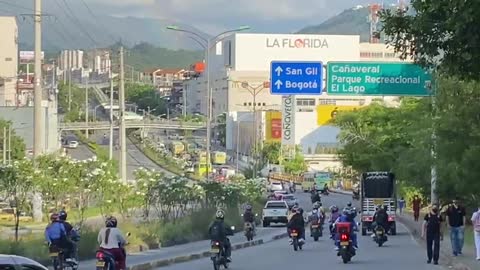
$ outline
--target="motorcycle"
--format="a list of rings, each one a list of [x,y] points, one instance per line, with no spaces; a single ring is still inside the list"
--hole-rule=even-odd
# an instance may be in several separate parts
[[[225,249],[220,241],[211,241],[211,249],[210,251],[211,255],[211,259],[213,263],[214,270],[219,270],[221,265],[223,265],[225,269],[227,269],[229,265],[225,252]],[[232,232],[233,230],[234,232],[235,228],[233,225],[231,228]]]
[[[62,270],[66,269],[77,270],[78,268],[78,263],[65,257],[65,250],[56,246],[52,245],[49,248],[49,256],[52,262],[53,270]],[[72,258],[76,258],[76,244],[80,239],[79,232],[78,228],[73,228],[74,235],[71,239],[73,246],[71,253]]]
[[[118,269],[117,264],[117,263],[113,254],[105,250],[101,249],[98,249],[96,253],[96,260],[97,258],[96,265],[96,270],[114,270]],[[126,238],[130,237],[131,233],[127,231]],[[122,251],[125,253],[125,250]]]
[[[249,222],[245,222],[244,231],[245,231],[245,235],[247,239],[247,241],[252,241],[256,233],[255,234],[254,224]],[[258,214],[255,214],[255,218],[254,222],[255,222],[257,217],[258,217]],[[245,214],[241,214],[242,218],[244,215]]]
[[[337,229],[340,236],[339,239],[340,247],[337,256],[340,256],[345,264],[351,261],[351,258],[356,255],[351,238],[351,235],[349,231],[350,224],[348,223],[343,224],[339,223],[337,225]]]
[[[357,192],[353,191],[352,195],[352,199],[355,200],[359,200],[360,198],[359,192]]]
[[[377,226],[374,231],[375,231],[374,237],[374,241],[378,244],[378,247],[381,247],[388,239],[386,235],[385,229],[381,226]]]
[[[248,222],[246,222],[245,225],[245,235],[247,239],[247,241],[252,241],[254,236],[254,228],[252,223]]]
[[[322,237],[323,235],[323,225],[319,223],[315,223],[317,224],[311,224],[310,228],[311,232],[311,236],[313,237],[314,241],[318,241],[319,237]]]
[[[296,251],[299,249],[302,250],[303,242],[301,241],[299,241],[299,237],[300,233],[298,230],[294,229],[292,229],[290,233],[291,238],[292,240],[292,244],[295,252]]]
[[[324,195],[328,196],[329,195],[329,191],[327,189],[323,189],[325,190],[322,190],[321,194]]]

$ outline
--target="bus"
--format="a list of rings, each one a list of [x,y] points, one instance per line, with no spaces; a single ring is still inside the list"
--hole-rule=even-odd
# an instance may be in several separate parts
[[[185,149],[185,147],[183,143],[178,141],[172,141],[170,145],[170,151],[171,151],[173,155],[179,155],[183,153]]]
[[[205,163],[200,163],[198,162],[194,164],[194,175],[197,177],[202,177],[206,176],[207,170],[207,164]],[[213,166],[210,164],[208,164],[208,172],[209,174],[214,172]]]
[[[304,192],[309,192],[313,188],[315,181],[315,173],[313,172],[305,172],[303,176],[303,181],[301,185]]]
[[[332,181],[332,177],[331,173],[323,171],[321,171],[315,173],[315,182],[317,189],[317,191],[323,191],[325,184],[327,184]]]
[[[228,155],[224,152],[220,151],[216,151],[211,154],[212,156],[212,160],[213,164],[218,165],[222,165],[226,164],[227,156]]]

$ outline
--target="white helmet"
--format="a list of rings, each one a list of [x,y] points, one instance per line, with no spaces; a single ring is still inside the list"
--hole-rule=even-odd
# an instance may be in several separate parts
[[[224,211],[220,209],[218,210],[217,210],[216,214],[216,218],[219,219],[224,219],[225,215]]]
[[[318,209],[313,209],[312,212],[313,214],[317,214],[318,213]]]

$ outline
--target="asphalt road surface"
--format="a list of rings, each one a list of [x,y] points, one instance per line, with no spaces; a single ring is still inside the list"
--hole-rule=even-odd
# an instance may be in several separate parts
[[[333,241],[324,236],[317,243],[308,237],[309,233],[307,228],[307,242],[302,251],[294,252],[292,247],[288,243],[286,238],[255,247],[234,251],[232,257],[234,262],[230,265],[230,269],[241,270],[264,269],[287,270],[300,269],[317,269],[340,270],[346,269],[371,270],[405,270],[442,269],[442,266],[427,265],[425,249],[417,244],[404,226],[399,224],[397,236],[389,236],[389,241],[379,248],[369,236],[359,236],[359,248],[357,254],[350,263],[344,264],[340,258],[335,255]],[[198,260],[157,269],[159,270],[208,270],[213,269],[212,263],[209,258]],[[333,204],[343,207],[352,197],[335,193],[322,198],[323,205],[328,207]],[[307,211],[310,207],[308,196],[297,194],[301,204]]]

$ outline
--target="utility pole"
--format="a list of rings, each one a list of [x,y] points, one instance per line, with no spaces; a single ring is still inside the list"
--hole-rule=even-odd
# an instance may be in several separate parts
[[[37,157],[43,154],[44,148],[45,139],[44,138],[45,134],[44,117],[42,107],[42,101],[43,97],[42,92],[42,65],[41,30],[42,15],[41,8],[41,0],[35,0],[35,12],[34,16],[35,32],[35,44],[34,61],[35,65],[34,70],[35,70],[34,97],[34,156]]]
[[[210,43],[211,45],[210,39],[207,39],[206,54],[206,60],[205,60],[208,64],[206,65],[207,71],[207,81],[206,85],[207,89],[207,124],[206,122],[207,127],[206,128],[207,132],[206,141],[207,139],[206,146],[206,154],[207,156],[206,160],[207,164],[206,169],[206,179],[210,181],[210,171],[211,149],[211,129],[212,107],[213,102],[212,97],[212,90],[210,86],[210,63],[209,59],[210,51]]]
[[[86,78],[85,87],[85,122],[87,129],[86,127],[85,134],[85,135],[88,140],[89,134],[88,125],[89,119],[88,121],[89,115],[89,97],[88,93],[89,89],[88,88],[89,84],[88,81],[88,77]]]
[[[120,176],[123,183],[127,183],[127,175],[126,152],[126,137],[125,114],[125,85],[124,62],[124,51],[123,46],[120,49],[120,71],[119,78],[120,76],[119,89],[119,109],[120,125],[119,129],[120,149],[120,161],[119,166],[120,172]]]
[[[67,80],[69,80],[68,84],[69,82],[68,89],[68,105],[69,111],[71,110],[72,98],[72,88],[71,90],[72,84],[72,78],[71,69],[69,66],[68,73],[69,79]]]
[[[7,133],[6,126],[4,126],[3,129],[3,143],[2,147],[3,155],[3,159],[2,161],[4,165],[6,165],[7,155],[7,147],[6,149],[7,143]]]
[[[8,164],[11,164],[11,150],[12,152],[11,143],[11,125],[9,125],[8,128]]]
[[[34,19],[34,37],[35,35],[34,44],[34,70],[35,74],[34,91],[34,146],[33,153],[35,159],[39,157],[44,153],[45,135],[45,129],[44,112],[42,106],[42,100],[43,96],[42,89],[42,15],[42,0],[35,0],[33,17]],[[41,222],[43,218],[42,205],[42,195],[37,191],[33,192],[32,207],[33,217],[36,222]]]
[[[113,97],[114,97],[113,93],[114,89],[113,76],[112,67],[110,63],[110,130],[109,149],[109,160],[112,160],[113,158],[113,143],[114,131],[113,127],[114,123],[113,116]]]

